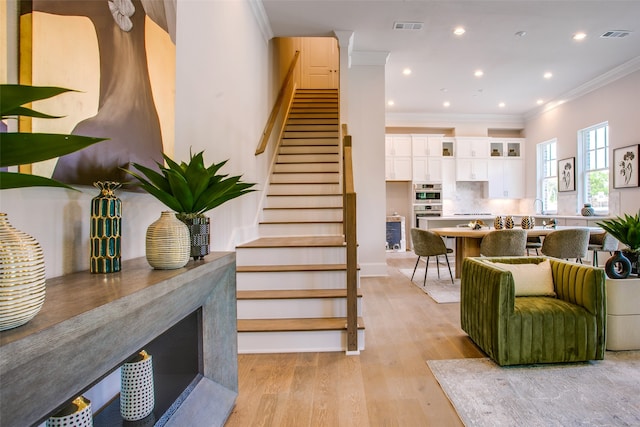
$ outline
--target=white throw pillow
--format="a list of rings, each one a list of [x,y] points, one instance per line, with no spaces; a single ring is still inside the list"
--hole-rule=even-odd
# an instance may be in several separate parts
[[[551,266],[549,260],[546,260],[537,264],[533,263],[511,264],[494,262],[493,264],[512,273],[515,287],[515,296],[556,296],[552,275]]]

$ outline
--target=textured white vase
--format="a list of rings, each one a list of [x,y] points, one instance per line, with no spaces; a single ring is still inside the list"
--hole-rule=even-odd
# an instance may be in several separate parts
[[[45,300],[45,275],[44,254],[40,245],[33,237],[14,228],[9,222],[6,214],[0,212],[0,331],[17,327],[29,322],[40,310]]]
[[[160,218],[149,226],[146,233],[146,257],[149,264],[156,269],[173,269],[180,268],[186,265],[190,258],[190,253],[191,247],[189,229],[184,223],[176,218],[175,213],[168,211],[163,211]]]

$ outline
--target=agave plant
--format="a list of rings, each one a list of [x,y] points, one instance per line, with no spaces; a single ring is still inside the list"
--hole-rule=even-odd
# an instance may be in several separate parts
[[[616,218],[599,222],[597,224],[623,244],[627,246],[629,251],[637,253],[640,252],[640,210],[636,215],[632,216],[626,213],[623,217],[616,217]]]
[[[176,212],[179,219],[184,220],[190,218],[203,216],[204,212],[208,211],[230,200],[252,191],[255,184],[241,181],[241,176],[217,175],[218,170],[226,164],[228,160],[206,167],[204,164],[203,151],[194,155],[190,154],[189,163],[182,162],[179,164],[163,154],[167,167],[156,162],[160,172],[136,163],[132,164],[139,172],[126,170],[139,181],[142,188],[172,210]]]
[[[5,167],[29,164],[62,156],[79,150],[96,143],[108,139],[75,135],[42,133],[9,132],[0,134],[0,167]],[[73,90],[65,88],[21,85],[4,85],[0,86],[0,111],[2,120],[15,118],[19,116],[52,119],[61,117],[39,112],[24,106],[31,102],[49,98]],[[13,172],[0,171],[0,189],[6,189],[39,186],[61,187],[75,190],[74,188],[53,179],[35,175]]]

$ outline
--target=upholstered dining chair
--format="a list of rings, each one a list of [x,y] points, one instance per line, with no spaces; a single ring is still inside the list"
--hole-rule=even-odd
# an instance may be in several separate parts
[[[530,255],[530,250],[535,250],[535,254],[539,256],[539,249],[541,249],[542,245],[542,240],[540,236],[527,236],[526,247],[527,256],[528,255]]]
[[[527,239],[527,231],[523,229],[506,229],[492,231],[483,237],[480,247],[480,255],[489,257],[502,256],[522,256],[525,254]]]
[[[588,251],[593,251],[593,265],[598,267],[598,252],[602,251],[609,252],[611,256],[613,251],[617,250],[619,243],[617,239],[610,234],[606,232],[599,234],[594,234],[590,235],[588,246]]]
[[[576,262],[582,263],[582,259],[587,256],[590,231],[586,228],[570,228],[572,229],[557,230],[552,232],[545,236],[543,240],[541,251],[543,255],[567,260],[575,258]]]
[[[411,278],[413,280],[420,258],[424,256],[427,257],[426,262],[423,286],[425,286],[429,260],[430,256],[435,256],[438,273],[438,278],[440,277],[438,259],[439,255],[444,255],[447,263],[452,283],[454,283],[454,281],[448,257],[448,254],[453,252],[453,249],[447,248],[441,236],[433,232],[424,229],[412,228],[411,231],[412,247],[414,252],[418,257]]]

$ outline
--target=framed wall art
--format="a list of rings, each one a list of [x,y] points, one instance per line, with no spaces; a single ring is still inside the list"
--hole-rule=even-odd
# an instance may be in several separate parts
[[[558,191],[562,192],[571,191],[575,191],[575,157],[572,157],[564,159],[558,161]]]
[[[639,164],[638,160],[640,144],[615,149],[613,151],[613,170],[614,180],[613,184],[614,188],[639,187]]]

